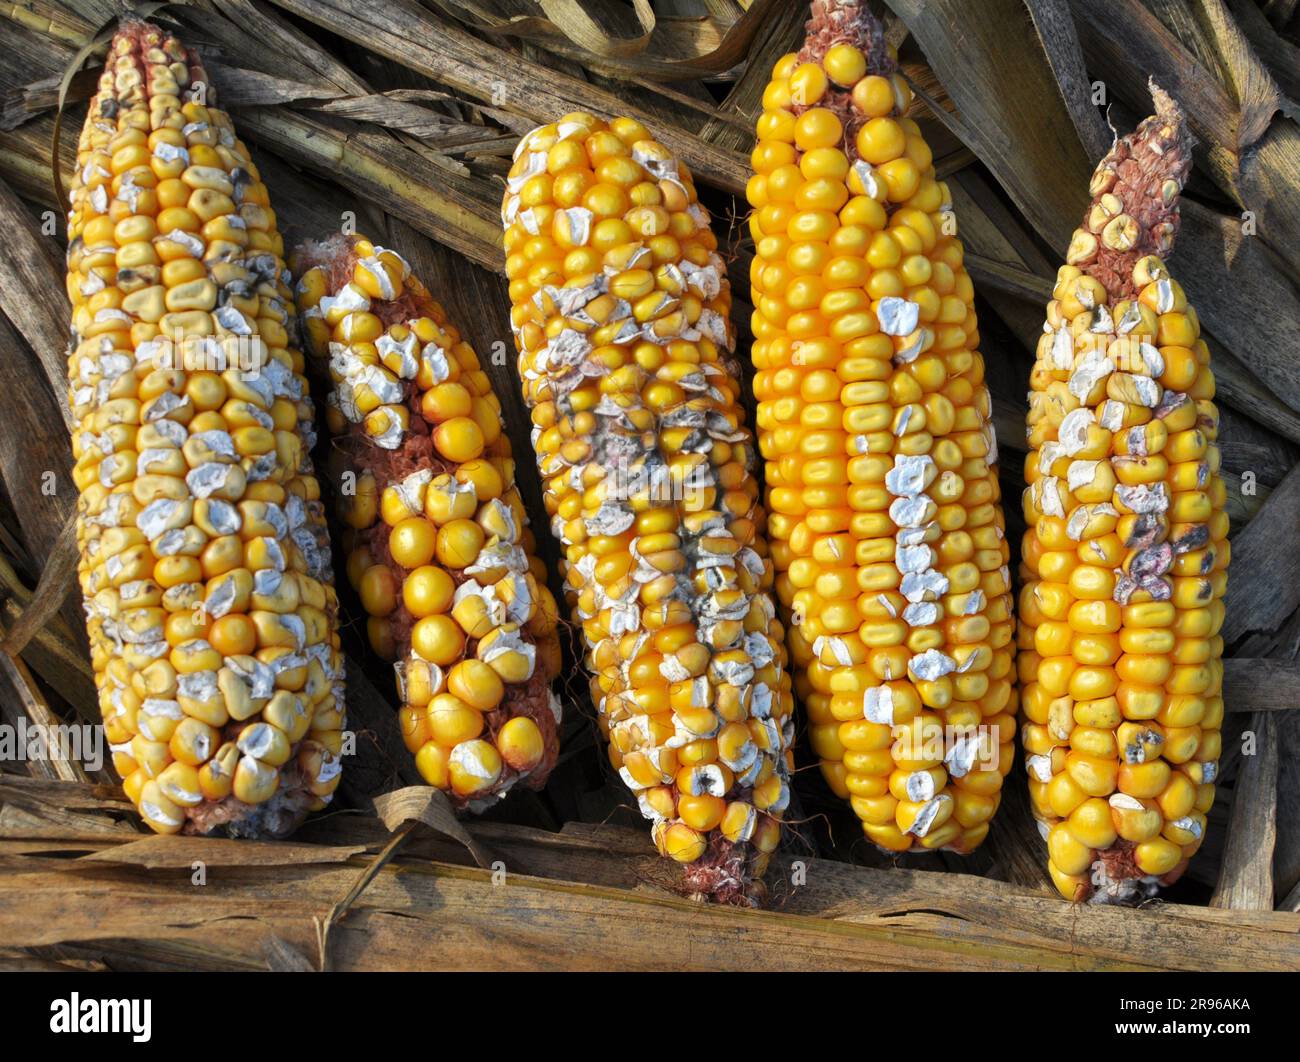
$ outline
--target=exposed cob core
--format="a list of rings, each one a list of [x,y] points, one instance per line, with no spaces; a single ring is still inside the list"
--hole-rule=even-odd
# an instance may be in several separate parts
[[[1179,196],[1191,164],[1191,140],[1179,108],[1153,84],[1157,114],[1115,144],[1093,175],[1091,205],[1059,272],[1031,378],[1020,623],[1023,735],[1033,806],[1047,838],[1051,876],[1064,896],[1098,902],[1136,902],[1176,879],[1200,844],[1213,798],[1223,716],[1221,627],[1229,550],[1224,481],[1220,478],[1214,379],[1194,311],[1160,259],[1171,249],[1177,229]]]
[[[830,788],[850,802],[869,840],[888,851],[943,848],[967,853],[985,838],[1013,757],[1015,697],[1008,555],[973,296],[946,186],[938,180],[917,124],[902,116],[912,96],[866,4],[814,2],[803,51],[780,58],[764,94],[747,193],[756,252],[751,271],[759,446],[767,462],[768,526],[780,600],[793,617],[789,643],[814,745]]]
[[[749,432],[744,427],[729,320],[730,290],[716,242],[687,170],[636,121],[576,113],[529,133],[520,143],[504,197],[505,248],[524,397],[532,409],[533,437],[553,532],[564,545],[568,598],[586,639],[593,691],[611,762],[637,797],[660,852],[685,864],[688,888],[722,900],[743,897],[779,842],[781,816],[787,804],[792,699],[780,624],[776,620]]]
[[[339,780],[344,701],[329,547],[310,458],[312,412],[300,353],[293,349],[292,295],[267,191],[194,53],[153,25],[130,20],[114,38],[78,144],[79,171],[70,194],[67,288],[74,308],[69,368],[78,508],[79,571],[101,710],[116,769],[145,822],[157,832],[203,832],[223,824],[235,834],[284,834],[310,810],[325,806]]]
[[[294,261],[307,347],[332,382],[326,406],[342,520],[349,529],[348,575],[367,613],[369,641],[382,656],[395,660],[403,735],[423,778],[463,805],[484,807],[522,780],[540,789],[558,755],[559,702],[549,685],[561,668],[556,609],[517,488],[509,440],[501,431],[501,407],[475,354],[400,255],[361,238],[338,237],[300,250]]]

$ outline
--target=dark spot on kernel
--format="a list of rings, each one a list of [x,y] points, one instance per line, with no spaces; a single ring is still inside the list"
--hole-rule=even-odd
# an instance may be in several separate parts
[[[1191,552],[1205,548],[1209,541],[1209,529],[1207,525],[1195,525],[1187,533],[1176,539],[1172,543],[1175,553],[1180,554]]]

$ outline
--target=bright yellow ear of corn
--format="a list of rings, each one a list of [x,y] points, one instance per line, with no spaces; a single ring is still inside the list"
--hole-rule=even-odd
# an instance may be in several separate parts
[[[462,804],[479,809],[521,780],[540,789],[558,754],[559,703],[549,685],[561,668],[556,609],[518,491],[508,438],[501,431],[501,407],[476,356],[400,255],[361,238],[336,238],[300,251],[298,297],[309,352],[320,358],[331,380],[327,417],[341,476],[351,476],[340,493],[341,515],[353,538],[347,572],[367,614],[370,643],[381,655],[396,660],[403,735],[423,778]]]
[[[132,21],[116,34],[81,136],[69,218],[68,293],[74,308],[69,366],[78,508],[79,570],[102,714],[116,769],[145,821],[157,832],[203,832],[223,824],[232,833],[285,833],[308,811],[325,805],[339,780],[344,701],[329,548],[309,456],[312,413],[300,354],[290,346],[295,327],[281,240],[263,183],[193,52],[153,25]]]
[[[502,216],[520,373],[553,532],[564,545],[568,597],[586,640],[592,688],[612,763],[637,797],[660,852],[687,865],[686,887],[721,901],[746,896],[779,842],[781,815],[787,804],[792,700],[780,625],[775,619],[750,436],[743,423],[728,314],[731,294],[707,213],[697,200],[688,171],[636,121],[576,113],[524,136],[508,179]]]
[[[1019,640],[1026,753],[1033,807],[1047,838],[1052,879],[1066,898],[1133,903],[1176,879],[1200,844],[1213,798],[1223,716],[1221,627],[1229,548],[1213,377],[1194,311],[1162,262],[1177,234],[1179,196],[1191,165],[1191,143],[1182,114],[1172,100],[1153,86],[1157,114],[1115,145],[1092,177],[1093,201],[1057,279],[1031,378]]]
[[[815,751],[831,789],[850,802],[869,840],[889,851],[942,848],[968,853],[986,837],[1012,758],[1016,708],[1008,555],[995,468],[996,451],[970,282],[945,185],[935,179],[930,152],[914,122],[900,116],[912,98],[865,4],[817,1],[802,52],[780,58],[765,91],[748,191],[756,253],[751,270],[758,435],[768,484],[768,526],[780,600],[791,613],[790,649]]]

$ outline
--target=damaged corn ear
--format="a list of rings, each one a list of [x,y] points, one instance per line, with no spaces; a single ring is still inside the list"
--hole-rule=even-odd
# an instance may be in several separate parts
[[[557,758],[560,705],[549,686],[561,667],[556,608],[517,487],[509,442],[501,429],[501,406],[474,352],[400,255],[361,238],[338,238],[300,250],[294,261],[306,346],[330,382],[326,415],[339,465],[330,469],[339,484],[340,515],[351,539],[347,573],[367,615],[370,644],[379,654],[395,660],[402,734],[422,777],[461,805],[479,809],[504,795],[518,781],[540,789]]]
[[[729,320],[730,290],[706,211],[697,201],[690,174],[639,122],[575,113],[524,136],[515,154],[503,205],[506,260],[524,396],[532,411],[534,445],[553,533],[563,545],[567,597],[585,637],[593,695],[612,764],[635,795],[661,853],[687,865],[687,887],[720,899],[744,895],[779,842],[781,816],[787,804],[792,696],[780,626],[775,617],[750,436],[744,425]]]
[[[997,454],[973,300],[946,185],[936,180],[930,152],[915,123],[903,115],[912,97],[866,4],[815,2],[804,49],[779,59],[764,94],[747,193],[756,252],[751,271],[758,440],[766,465],[768,527],[780,601],[791,617],[789,645],[813,746],[831,790],[850,802],[868,839],[885,850],[942,849],[968,853],[985,838],[1013,759],[1016,701],[1009,559],[995,465]]]
[[[1050,876],[1067,899],[1136,903],[1178,878],[1203,839],[1221,749],[1224,595],[1230,550],[1219,452],[1215,384],[1195,313],[1161,259],[1171,251],[1178,224],[1178,195],[1191,167],[1191,141],[1180,109],[1153,84],[1157,113],[1115,144],[1092,178],[1093,205],[1072,241],[1070,263],[1060,269],[1031,376],[1019,633],[1024,743],[1033,809],[1047,840]]]
[[[73,308],[69,369],[78,509],[79,572],[100,706],[115,768],[145,822],[158,833],[203,832],[224,824],[231,833],[281,835],[328,801],[339,780],[344,700],[328,539],[310,458],[313,412],[293,336],[296,329],[282,243],[265,187],[194,53],[153,25],[130,20],[113,39],[78,145],[78,173],[70,194],[67,289]]]

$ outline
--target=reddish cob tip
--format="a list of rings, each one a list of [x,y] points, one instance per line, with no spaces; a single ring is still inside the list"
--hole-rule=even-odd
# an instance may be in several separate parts
[[[1092,198],[1081,229],[1076,233],[1068,260],[1101,282],[1113,299],[1134,298],[1133,266],[1143,257],[1153,254],[1163,259],[1172,250],[1179,226],[1179,200],[1191,167],[1193,142],[1182,108],[1152,80],[1149,85],[1156,113],[1142,122],[1133,132],[1117,140],[1095,170],[1090,187]]]
[[[888,50],[883,26],[862,0],[814,0],[811,6],[811,14],[805,26],[805,43],[799,54],[799,62],[820,63],[831,48],[840,44],[848,44],[862,51],[867,61],[867,73],[888,76],[895,72],[896,65]]]

